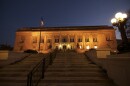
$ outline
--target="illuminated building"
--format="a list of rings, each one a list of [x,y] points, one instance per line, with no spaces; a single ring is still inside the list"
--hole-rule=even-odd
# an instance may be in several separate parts
[[[65,50],[69,49],[69,50],[86,51],[92,48],[99,49],[110,49],[111,51],[115,51],[117,47],[116,48],[117,44],[116,41],[115,30],[110,26],[73,26],[75,27],[69,26],[71,27],[33,27],[21,28],[17,30],[16,35],[15,43],[14,47],[14,51],[21,52],[22,52],[29,49],[36,50],[39,52],[44,52],[42,53],[48,52],[54,49]]]

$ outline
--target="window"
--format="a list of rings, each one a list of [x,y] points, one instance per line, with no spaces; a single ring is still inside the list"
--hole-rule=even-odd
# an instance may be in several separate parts
[[[23,37],[22,35],[19,42],[22,43],[24,43],[25,39],[24,35]]]
[[[74,38],[70,38],[70,42],[74,42]]]
[[[89,42],[89,38],[87,38],[86,37],[85,42]]]
[[[82,39],[80,38],[79,37],[78,42],[82,42]]]
[[[62,41],[63,42],[67,42],[67,39],[63,38]]]
[[[93,38],[93,42],[97,42],[97,38]]]
[[[37,43],[37,37],[33,37],[33,43]]]
[[[52,47],[52,45],[50,45],[49,44],[48,49],[51,49]]]
[[[106,36],[106,41],[110,41],[111,40],[110,36]]]
[[[47,43],[51,43],[51,39],[47,39]]]
[[[55,39],[55,43],[59,43],[59,39]]]
[[[41,38],[40,43],[44,43],[44,39],[42,39]]]

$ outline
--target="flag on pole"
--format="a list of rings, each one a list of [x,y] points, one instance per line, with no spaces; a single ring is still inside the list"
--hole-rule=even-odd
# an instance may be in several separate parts
[[[41,27],[45,26],[44,25],[43,18],[41,16]]]

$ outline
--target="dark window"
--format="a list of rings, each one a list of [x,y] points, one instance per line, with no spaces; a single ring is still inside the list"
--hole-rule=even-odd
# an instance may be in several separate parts
[[[67,42],[67,39],[63,38],[62,41],[63,42]]]
[[[59,43],[59,39],[55,39],[55,43]]]
[[[74,38],[72,38],[71,37],[70,42],[74,42]]]
[[[51,49],[52,47],[52,45],[50,45],[49,44],[48,49]]]
[[[85,42],[89,42],[89,38],[87,38],[86,37]]]
[[[44,39],[41,39],[40,43],[44,43]]]
[[[51,43],[51,39],[47,39],[47,43]]]
[[[82,42],[82,39],[80,38],[79,37],[78,42]]]

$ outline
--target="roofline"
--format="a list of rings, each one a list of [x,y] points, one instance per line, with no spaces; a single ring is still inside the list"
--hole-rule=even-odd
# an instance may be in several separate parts
[[[21,31],[68,31],[72,30],[70,31],[75,30],[97,30],[110,29],[115,29],[111,26],[104,25],[100,26],[70,26],[56,27],[28,27],[20,28],[17,30],[18,32]]]

